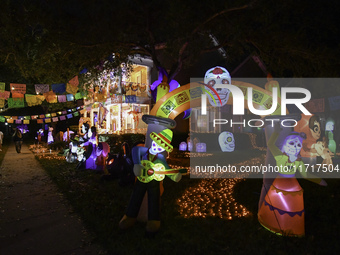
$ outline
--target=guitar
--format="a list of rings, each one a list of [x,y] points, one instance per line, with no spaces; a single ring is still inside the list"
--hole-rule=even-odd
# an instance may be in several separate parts
[[[137,176],[138,180],[144,183],[147,183],[153,180],[160,181],[162,181],[165,177],[165,175],[173,175],[179,173],[187,173],[187,169],[165,169],[164,165],[160,163],[155,164],[148,160],[143,160],[142,159],[141,164],[143,168],[141,176]]]

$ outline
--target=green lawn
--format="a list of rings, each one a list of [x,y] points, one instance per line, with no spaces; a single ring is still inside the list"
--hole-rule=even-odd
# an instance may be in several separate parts
[[[145,223],[139,223],[130,230],[124,232],[119,230],[118,223],[123,215],[132,191],[132,186],[123,187],[119,186],[117,180],[103,181],[100,174],[89,171],[83,171],[75,170],[75,164],[69,164],[65,161],[40,159],[42,165],[69,200],[75,210],[82,218],[89,230],[93,232],[96,237],[94,241],[100,243],[111,254],[251,254],[339,254],[340,250],[339,246],[338,235],[340,225],[339,212],[340,198],[338,190],[339,186],[339,179],[327,180],[329,186],[321,187],[304,180],[299,181],[304,190],[306,217],[306,238],[290,238],[277,236],[262,228],[257,220],[257,205],[261,189],[262,179],[248,179],[240,182],[235,186],[234,196],[238,204],[242,204],[250,211],[251,215],[247,217],[236,218],[229,220],[214,217],[206,218],[185,218],[179,212],[179,206],[177,201],[188,188],[197,186],[202,180],[198,179],[191,179],[187,175],[178,183],[174,183],[167,177],[164,182],[165,191],[162,197],[162,229],[154,239],[145,239]],[[235,161],[244,159],[253,153],[251,151],[233,157]]]

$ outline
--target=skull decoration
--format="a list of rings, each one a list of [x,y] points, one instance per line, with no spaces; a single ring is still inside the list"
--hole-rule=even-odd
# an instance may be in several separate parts
[[[206,152],[206,143],[197,143],[196,146],[196,152]]]
[[[223,152],[233,152],[235,148],[235,140],[233,134],[233,133],[226,131],[222,132],[221,132],[219,136],[219,144]]]
[[[333,131],[334,129],[334,121],[332,119],[328,119],[326,123],[326,125],[325,130],[328,131]]]
[[[284,143],[282,148],[282,152],[283,152],[290,156],[297,156],[300,152],[301,151],[303,138],[298,133],[295,134],[287,136]]]
[[[130,89],[130,83],[126,83],[125,86],[125,92],[128,92]]]
[[[146,90],[146,84],[141,84],[140,86],[140,90],[141,92],[145,92]]]
[[[180,151],[186,151],[187,149],[187,143],[183,141],[183,142],[180,143],[179,148]]]
[[[131,88],[132,86],[132,91],[135,92],[138,90],[139,86],[140,85],[136,83],[132,83]]]
[[[210,69],[206,72],[204,80],[204,83],[209,86],[209,87],[206,89],[210,92],[213,97],[212,99],[208,93],[207,96],[211,105],[220,107],[220,106],[224,106],[227,102],[229,98],[230,90],[226,88],[215,88],[216,85],[223,84],[231,84],[231,77],[229,73],[226,69],[222,67],[217,66],[215,67]],[[209,88],[210,87],[214,88],[218,94],[222,102],[222,105],[219,101],[218,96]]]

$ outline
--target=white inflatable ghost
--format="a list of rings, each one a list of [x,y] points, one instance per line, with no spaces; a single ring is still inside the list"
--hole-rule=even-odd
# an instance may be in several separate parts
[[[211,94],[214,97],[212,98],[208,93],[207,96],[211,105],[220,107],[225,105],[227,102],[229,98],[230,90],[226,88],[215,88],[216,85],[221,84],[231,84],[231,77],[229,73],[225,68],[218,66],[215,67],[210,69],[205,73],[204,82],[204,83],[208,85],[206,88]],[[215,89],[221,100],[221,103],[219,100],[215,92],[214,92],[208,87],[211,87]]]
[[[233,133],[226,131],[222,132],[221,132],[218,139],[219,139],[219,143],[220,147],[223,152],[230,152],[234,151],[235,147],[235,140],[233,134]]]

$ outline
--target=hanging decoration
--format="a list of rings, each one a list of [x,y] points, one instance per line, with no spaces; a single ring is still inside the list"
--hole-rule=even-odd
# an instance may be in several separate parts
[[[44,95],[47,102],[50,103],[57,103],[57,98],[56,94],[52,91],[49,91],[49,92],[42,94]]]
[[[8,107],[11,108],[20,108],[24,107],[24,99],[22,98],[8,98]]]
[[[67,93],[75,95],[77,93],[78,89],[78,87],[76,86],[72,86],[72,85],[68,83],[66,87],[66,91]]]
[[[61,83],[57,84],[52,84],[51,87],[53,92],[56,93],[61,94],[65,93],[66,89],[66,87],[65,83]]]
[[[66,95],[60,95],[56,96],[58,97],[58,102],[62,103],[66,102]]]
[[[72,78],[68,83],[73,86],[76,87],[79,85],[79,81],[78,76],[76,76]]]
[[[35,90],[36,94],[43,94],[49,92],[49,84],[35,84]]]
[[[14,123],[14,121],[17,125],[19,122],[25,124],[29,124],[33,121],[37,121],[38,124],[55,122],[62,121],[66,120],[66,116],[68,119],[79,116],[81,111],[83,111],[84,106],[80,106],[80,107],[69,109],[66,111],[62,111],[55,113],[49,113],[37,115],[25,116],[0,116],[0,122]],[[19,99],[14,99],[17,100]]]
[[[42,95],[37,95],[25,94],[25,99],[28,106],[33,106],[42,104],[42,103],[45,99],[46,98]]]
[[[340,96],[334,96],[336,97],[332,97],[328,98],[330,109],[332,111],[340,110]]]
[[[5,83],[4,82],[0,82],[0,91],[4,91],[5,89]]]
[[[25,93],[26,93],[26,84],[22,84],[10,83],[10,90],[12,94],[12,97],[15,98],[23,98]]]
[[[0,91],[0,98],[3,99],[8,99],[10,96],[10,92],[8,91]]]

